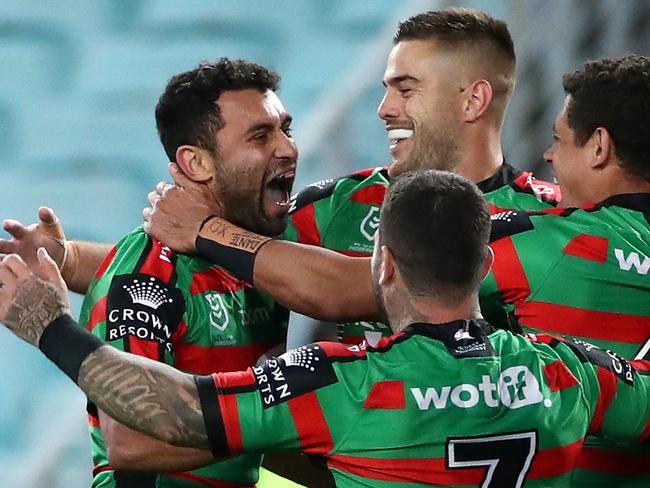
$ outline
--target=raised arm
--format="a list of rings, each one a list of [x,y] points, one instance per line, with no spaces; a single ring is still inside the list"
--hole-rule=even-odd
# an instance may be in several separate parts
[[[113,418],[125,425],[169,444],[210,449],[194,377],[176,370],[170,366],[116,350],[77,325],[70,317],[65,285],[54,261],[41,249],[34,269],[43,279],[34,274],[19,256],[14,254],[5,257],[0,265],[0,319],[12,332],[31,344],[38,347],[59,367],[78,384],[92,402]]]
[[[370,258],[352,258],[322,248],[283,241],[272,240],[242,229],[218,217],[212,217],[209,222],[205,222],[211,213],[214,197],[208,190],[187,180],[172,166],[170,171],[178,186],[159,184],[157,191],[148,195],[152,208],[143,209],[145,231],[178,252],[191,253],[198,251],[201,256],[227,269],[238,277],[252,283],[258,288],[267,292],[286,307],[306,315],[327,321],[381,320],[373,294],[370,273]]]
[[[63,276],[70,290],[80,293],[85,294],[94,276],[96,270],[111,249],[113,245],[92,242],[74,241],[67,241],[62,224],[52,209],[45,207],[40,207],[38,211],[39,222],[26,226],[16,220],[8,219],[3,222],[3,228],[13,237],[9,240],[0,239],[0,254],[18,253],[29,265],[36,262],[36,250],[40,247],[44,247],[60,268]]]

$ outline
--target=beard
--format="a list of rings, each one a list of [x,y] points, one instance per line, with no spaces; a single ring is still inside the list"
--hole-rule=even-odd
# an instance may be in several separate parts
[[[287,215],[282,218],[272,218],[266,215],[262,203],[262,189],[254,175],[247,171],[235,172],[222,170],[219,175],[219,182],[215,185],[214,192],[223,206],[224,219],[238,226],[261,235],[272,237],[278,236],[287,228]]]
[[[438,130],[428,127],[421,127],[415,135],[414,146],[403,166],[404,171],[402,172],[415,170],[426,169],[453,171],[459,163],[460,157],[460,153],[458,145],[458,137],[456,131],[444,130]]]

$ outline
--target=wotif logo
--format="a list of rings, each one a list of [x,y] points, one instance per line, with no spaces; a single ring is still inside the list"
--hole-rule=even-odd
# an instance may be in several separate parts
[[[643,258],[642,263],[640,256],[637,252],[630,252],[627,257],[622,249],[615,248],[614,253],[619,265],[620,270],[629,271],[634,267],[637,273],[642,275],[646,275],[650,269],[650,258],[642,254]]]
[[[466,383],[455,386],[444,386],[438,389],[434,387],[429,387],[425,389],[417,388],[410,388],[411,392],[420,410],[437,409],[443,409],[449,407],[449,402],[458,408],[471,408],[476,406],[481,399],[486,406],[495,408],[501,405],[511,409],[515,409],[543,402],[546,407],[551,407],[551,400],[543,398],[538,380],[526,366],[513,366],[502,371],[496,383],[487,375],[482,375],[481,382],[476,385]]]

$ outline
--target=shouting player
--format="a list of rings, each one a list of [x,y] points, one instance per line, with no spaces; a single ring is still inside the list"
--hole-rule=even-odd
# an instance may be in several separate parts
[[[493,216],[492,246],[496,263],[479,291],[484,317],[501,327],[575,335],[629,357],[648,358],[650,334],[650,286],[646,279],[647,264],[650,260],[650,152],[644,128],[650,126],[650,58],[634,55],[591,62],[563,78],[567,97],[555,123],[555,141],[546,154],[571,205],[586,206],[530,212],[501,211]],[[369,276],[370,260],[349,258],[308,246],[260,238],[252,253],[231,251],[238,246],[227,237],[239,231],[217,217],[207,222],[195,243],[192,239],[206,216],[185,214],[186,231],[174,234],[169,244],[188,253],[196,248],[216,262],[231,266],[237,275],[272,293],[280,302],[303,313],[331,320],[378,316]],[[578,464],[574,484],[592,486],[602,483],[639,487],[647,485],[650,474],[647,451],[620,451],[610,447],[587,445]],[[156,213],[147,212],[148,227],[154,235],[169,236],[167,220],[185,205],[176,191],[171,191],[156,203]],[[204,237],[213,235],[216,227],[223,233],[222,248],[206,247]]]
[[[500,139],[506,110],[515,85],[515,53],[512,39],[505,23],[477,10],[452,8],[415,15],[400,24],[394,38],[394,47],[388,59],[384,79],[387,90],[377,113],[385,123],[393,164],[388,168],[372,168],[335,180],[328,180],[311,185],[292,199],[289,226],[281,237],[288,240],[325,247],[350,256],[369,256],[372,250],[372,237],[377,226],[379,211],[390,178],[410,169],[422,168],[447,169],[473,180],[486,195],[493,212],[504,208],[541,209],[557,204],[559,192],[555,185],[535,180],[531,173],[520,171],[504,162]],[[66,258],[62,271],[70,289],[84,293],[102,257],[111,247],[68,240]],[[343,327],[339,334],[344,341],[355,343],[364,338],[372,338],[390,333],[388,327],[379,323],[353,322]],[[24,227],[11,222],[6,229],[19,236]],[[46,210],[42,210],[45,225],[53,223],[54,217]],[[0,250],[15,252],[17,247],[0,241]],[[61,262],[62,254],[56,245],[47,248]]]
[[[70,318],[65,286],[55,264],[41,248],[35,275],[16,254],[6,257],[0,265],[0,320],[21,338],[38,347],[82,388],[91,400],[119,421],[170,443],[209,449],[216,457],[294,447],[325,458],[337,486],[475,486],[503,488],[566,486],[587,431],[624,443],[644,442],[650,434],[650,362],[628,361],[577,339],[562,339],[542,334],[528,338],[492,328],[478,317],[478,288],[493,259],[488,244],[490,221],[486,202],[475,185],[455,174],[430,170],[407,173],[391,185],[383,207],[372,258],[372,282],[379,302],[396,334],[381,340],[376,347],[345,346],[337,343],[317,343],[294,350],[245,371],[192,377],[168,366],[118,351],[81,328]],[[253,238],[241,233],[239,241]]]

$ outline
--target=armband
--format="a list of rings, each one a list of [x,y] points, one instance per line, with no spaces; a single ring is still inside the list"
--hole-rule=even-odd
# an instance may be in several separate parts
[[[254,263],[259,249],[271,239],[240,228],[216,216],[211,216],[203,222],[195,242],[195,246],[199,255],[203,258],[224,268],[240,279],[253,284]]]
[[[45,328],[39,340],[39,348],[44,354],[49,359],[76,383],[78,382],[79,371],[82,363],[90,354],[105,344],[99,339],[82,328],[73,320],[71,316],[66,314],[56,319]]]

